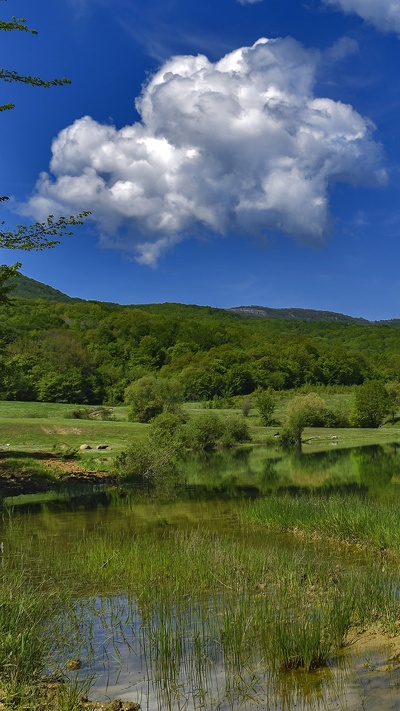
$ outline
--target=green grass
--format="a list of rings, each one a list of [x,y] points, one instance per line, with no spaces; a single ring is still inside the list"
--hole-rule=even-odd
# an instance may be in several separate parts
[[[3,531],[6,554],[0,574],[2,614],[0,625],[4,669],[9,659],[8,695],[18,699],[21,709],[35,677],[47,661],[60,666],[72,654],[83,658],[89,674],[90,660],[97,643],[94,634],[97,619],[109,639],[115,641],[115,655],[118,659],[118,639],[125,635],[155,684],[166,694],[171,703],[176,693],[203,693],[205,708],[218,708],[207,700],[210,676],[217,673],[218,663],[223,665],[225,686],[219,681],[222,697],[246,700],[256,677],[272,694],[274,686],[282,683],[282,673],[296,669],[311,670],[325,666],[345,644],[350,627],[366,628],[374,625],[393,633],[400,611],[397,570],[377,560],[358,559],[346,552],[333,560],[300,543],[291,547],[237,529],[235,536],[198,530],[155,532],[131,536],[124,519],[116,519],[114,526],[70,530],[67,539],[62,527],[48,531],[36,527],[32,538],[32,522],[25,518],[14,521],[12,516]],[[47,629],[51,629],[51,648],[42,640]],[[17,627],[25,635],[23,645],[15,631]],[[35,657],[36,639],[41,643],[40,653]],[[11,639],[11,652],[4,642]],[[32,631],[26,621],[33,620]]]
[[[390,551],[400,556],[400,512],[397,502],[374,501],[356,496],[346,496],[338,494],[328,496],[318,495],[305,495],[294,497],[289,495],[268,497],[249,503],[241,512],[242,521],[251,524],[256,523],[275,531],[294,532],[312,537],[317,536],[350,544],[361,544],[375,551]]]
[[[2,527],[4,550],[0,575],[0,667],[3,671],[2,688],[24,708],[33,708],[26,703],[37,676],[48,662],[59,668],[70,655],[84,658],[89,684],[91,655],[98,645],[93,632],[99,622],[111,640],[124,634],[154,681],[172,702],[184,684],[204,695],[204,708],[219,708],[208,696],[209,676],[217,672],[213,659],[223,665],[225,684],[220,697],[231,699],[233,709],[240,705],[237,697],[250,698],[255,677],[270,690],[281,685],[284,672],[299,669],[308,671],[325,666],[345,644],[349,630],[377,626],[388,633],[395,633],[400,612],[397,567],[390,564],[389,546],[400,551],[399,517],[393,507],[368,505],[351,497],[327,499],[269,499],[236,509],[244,524],[238,526],[232,516],[224,529],[218,527],[218,516],[207,507],[201,528],[192,524],[185,530],[176,529],[166,518],[162,504],[128,504],[113,518],[97,515],[93,526],[83,514],[69,523],[67,518],[45,515],[37,522],[30,516],[4,516]],[[354,555],[353,548],[323,549],[320,544],[277,538],[259,528],[261,523],[279,530],[296,530],[306,520],[310,542],[316,532],[356,542],[362,540],[371,547]],[[64,690],[64,707],[54,705],[52,709],[75,708],[72,703],[74,688]],[[45,642],[49,619],[51,623],[51,647]],[[40,640],[40,653],[35,657],[35,639]],[[260,504],[270,504],[269,518]],[[182,518],[188,524],[186,508],[181,511]],[[380,524],[373,530],[371,525],[374,517]],[[137,526],[141,519],[147,528]]]
[[[45,453],[57,453],[62,454],[71,450],[78,450],[82,444],[87,444],[93,449],[79,452],[79,463],[86,468],[107,470],[112,467],[113,459],[136,439],[143,437],[146,430],[146,425],[126,421],[126,407],[114,408],[114,419],[110,421],[99,421],[72,419],[71,414],[77,407],[71,405],[46,403],[2,402],[0,405],[1,429],[0,451],[13,454],[24,453],[40,454]],[[101,444],[108,444],[108,450],[98,452],[95,448]]]

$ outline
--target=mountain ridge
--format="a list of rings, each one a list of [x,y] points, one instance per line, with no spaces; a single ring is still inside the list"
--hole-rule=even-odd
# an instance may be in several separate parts
[[[230,313],[236,314],[242,317],[276,319],[290,321],[327,322],[348,323],[364,325],[384,325],[400,327],[400,319],[377,320],[373,321],[360,317],[355,317],[340,313],[325,310],[298,308],[275,308],[257,305],[238,306],[222,309]],[[72,297],[48,285],[26,276],[21,273],[14,279],[15,287],[12,293],[12,297],[27,299],[41,299],[52,302],[63,302],[67,303],[89,301],[99,301],[95,299],[86,300],[76,297]],[[133,304],[130,306],[139,306]]]

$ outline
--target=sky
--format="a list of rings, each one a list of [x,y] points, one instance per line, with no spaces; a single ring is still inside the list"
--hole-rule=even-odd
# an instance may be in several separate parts
[[[400,0],[127,0],[9,0],[1,5],[1,19],[22,18],[39,33],[1,32],[1,67],[45,79],[68,77],[72,84],[48,89],[2,82],[0,103],[15,103],[15,109],[0,113],[0,194],[12,198],[0,208],[7,228],[45,218],[48,214],[68,215],[90,210],[91,216],[56,248],[39,252],[1,250],[0,263],[22,262],[22,272],[71,296],[127,304],[175,302],[226,308],[242,305],[323,309],[371,319],[400,318],[400,71]]]

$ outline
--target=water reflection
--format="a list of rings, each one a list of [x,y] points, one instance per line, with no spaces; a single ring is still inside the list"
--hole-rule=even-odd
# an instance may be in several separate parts
[[[159,608],[149,612],[133,598],[122,596],[113,598],[85,600],[75,609],[77,634],[64,649],[64,659],[78,652],[83,660],[83,669],[71,675],[81,679],[91,673],[94,679],[91,696],[103,702],[117,697],[122,700],[139,702],[143,711],[194,711],[200,709],[207,711],[230,711],[262,709],[272,711],[331,711],[338,709],[350,711],[398,711],[400,707],[398,692],[400,684],[400,670],[398,666],[380,671],[385,660],[385,652],[371,651],[368,656],[345,653],[314,672],[294,671],[273,675],[263,659],[240,654],[233,659],[216,640],[214,626],[222,612],[210,601],[208,619],[204,620],[201,608],[189,600],[184,607]],[[83,631],[85,635],[85,646],[79,646]],[[210,625],[205,634],[204,625]]]
[[[216,498],[237,499],[280,493],[300,494],[305,493],[355,493],[377,497],[388,498],[400,495],[400,444],[393,443],[344,449],[334,449],[322,452],[305,453],[295,450],[289,453],[258,447],[192,455],[183,461],[186,483],[181,489],[167,492],[164,497],[167,502],[173,499],[184,501],[212,500]],[[149,501],[153,493],[133,485],[110,488],[91,487],[27,496],[10,497],[4,501],[4,505],[33,513],[43,511],[50,513],[85,510],[103,510],[114,505],[130,506],[132,502]],[[155,500],[160,501],[158,493]]]
[[[355,448],[330,450],[323,452],[306,453],[296,450],[290,453],[284,453],[261,448],[249,448],[238,451],[221,452],[216,454],[195,455],[184,462],[188,484],[199,489],[209,489],[215,492],[237,494],[246,490],[255,491],[262,495],[273,492],[286,491],[294,493],[308,492],[355,492],[374,495],[397,492],[397,485],[393,486],[400,473],[400,446],[396,443],[384,445],[374,445]]]

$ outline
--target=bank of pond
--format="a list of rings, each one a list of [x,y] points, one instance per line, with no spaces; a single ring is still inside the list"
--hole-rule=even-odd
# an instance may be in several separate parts
[[[139,708],[149,711],[204,709],[215,710],[262,709],[399,709],[400,659],[400,452],[396,443],[351,449],[284,455],[256,448],[191,458],[186,463],[187,487],[160,493],[132,486],[58,492],[4,500],[2,509],[0,563],[0,708],[72,711],[112,702],[112,709]]]

